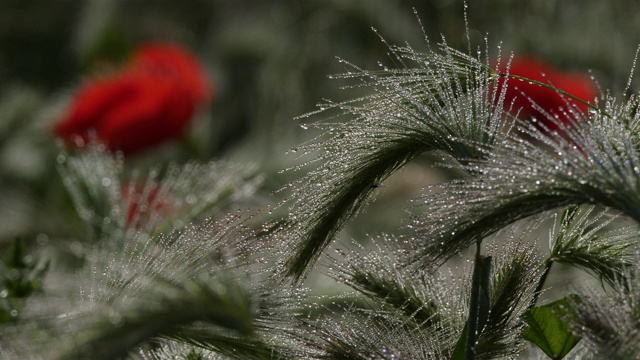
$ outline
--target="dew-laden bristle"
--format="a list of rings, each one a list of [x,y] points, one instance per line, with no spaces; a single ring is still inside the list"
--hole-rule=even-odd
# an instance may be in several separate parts
[[[195,344],[206,338],[209,343],[199,345],[207,349],[233,353],[232,343],[246,343],[245,350],[279,353],[304,354],[306,349],[301,344],[304,335],[292,336],[297,330],[297,316],[307,295],[304,289],[290,288],[279,282],[267,263],[261,262],[262,272],[253,271],[257,256],[266,249],[259,244],[248,253],[248,244],[255,239],[255,231],[245,225],[252,217],[233,214],[224,219],[205,221],[199,225],[186,226],[181,230],[155,237],[139,236],[132,238],[124,248],[94,246],[87,254],[84,271],[74,275],[69,283],[60,282],[57,291],[48,291],[47,296],[33,298],[32,312],[25,312],[23,324],[15,329],[22,339],[27,333],[43,340],[23,350],[17,342],[15,348],[19,356],[45,354],[71,358],[89,356],[93,358],[110,358],[123,355],[131,349],[158,336],[175,341],[179,344]],[[205,327],[193,327],[194,322]],[[176,325],[182,329],[176,333]]]
[[[453,272],[444,268],[433,274],[427,269],[412,269],[401,265],[407,254],[404,241],[392,236],[382,236],[373,239],[370,245],[362,245],[354,241],[349,249],[339,250],[332,256],[329,274],[337,280],[351,286],[356,292],[344,306],[327,310],[329,314],[321,322],[320,333],[321,346],[328,355],[335,357],[363,354],[364,358],[380,359],[393,358],[425,359],[450,357],[463,332],[467,318],[471,278],[471,262],[466,262],[463,268]],[[510,241],[487,248],[485,252],[496,257],[491,284],[491,299],[490,322],[483,328],[479,329],[478,356],[493,358],[513,356],[521,351],[523,344],[520,334],[523,325],[520,319],[532,300],[536,283],[541,273],[537,270],[540,260],[532,247],[524,246],[517,238]],[[364,299],[355,302],[354,297]],[[355,327],[351,325],[355,322],[359,324]]]
[[[238,204],[252,197],[258,190],[264,177],[256,172],[256,165],[243,165],[222,161],[204,163],[190,162],[180,165],[172,163],[163,171],[155,167],[143,174],[134,170],[131,175],[126,175],[124,168],[124,160],[121,155],[110,153],[105,146],[98,143],[90,143],[80,152],[74,155],[64,154],[58,157],[58,168],[80,216],[85,222],[93,241],[104,241],[104,243],[114,243],[114,239],[130,237],[138,232],[142,232],[151,235],[182,227],[194,221],[213,216],[220,216],[226,212],[230,203]]]
[[[363,70],[355,66],[343,77],[360,80],[359,86],[371,89],[372,95],[336,104],[318,113],[337,112],[341,121],[307,123],[304,127],[315,128],[324,131],[324,135],[296,149],[316,158],[296,168],[301,169],[311,163],[322,161],[301,180],[291,184],[290,220],[296,241],[288,255],[287,273],[295,278],[303,276],[309,268],[348,220],[357,214],[375,194],[375,189],[389,176],[421,153],[437,150],[448,152],[461,162],[483,157],[501,136],[501,130],[504,126],[500,99],[504,98],[491,83],[495,80],[493,70],[483,65],[481,53],[477,59],[443,45],[439,50],[422,54],[407,46],[390,48],[391,53],[403,63],[411,64],[402,69],[384,68],[380,71]]]
[[[629,129],[629,125],[602,114],[594,114],[588,121],[584,116],[588,114],[576,114],[575,123],[563,133],[544,134],[532,125],[524,129],[537,141],[515,137],[509,137],[495,146],[483,160],[469,162],[465,166],[474,176],[453,182],[429,186],[422,200],[425,217],[417,214],[411,226],[416,230],[416,245],[424,250],[414,259],[438,264],[474,243],[476,238],[483,238],[516,221],[550,210],[568,205],[594,204],[615,209],[636,220],[640,219],[640,215],[637,210],[640,205],[640,168],[635,136]],[[629,112],[626,107],[604,109],[610,113],[617,111]]]
[[[640,351],[639,343],[640,337],[640,314],[638,310],[638,304],[640,304],[640,287],[638,281],[638,268],[636,266],[627,268],[626,272],[606,293],[592,288],[580,288],[580,298],[573,302],[567,316],[575,333],[582,337],[582,344],[592,353],[605,355],[612,358],[629,359],[638,358]]]

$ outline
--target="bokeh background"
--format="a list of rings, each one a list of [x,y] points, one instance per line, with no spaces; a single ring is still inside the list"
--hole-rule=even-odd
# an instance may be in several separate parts
[[[386,44],[409,44],[419,50],[427,47],[422,27],[434,46],[444,36],[448,44],[459,49],[484,47],[485,37],[491,54],[533,54],[563,70],[590,73],[603,89],[619,95],[627,83],[640,37],[640,2],[629,0],[592,1],[578,0],[468,0],[466,23],[463,1],[454,0],[162,0],[59,0],[0,0],[0,249],[19,236],[36,249],[72,239],[82,241],[84,231],[55,167],[60,145],[50,130],[69,103],[72,94],[86,79],[115,70],[137,44],[157,40],[176,42],[192,50],[202,61],[215,89],[214,101],[195,118],[185,138],[127,159],[127,166],[143,168],[173,161],[223,159],[243,163],[254,163],[265,176],[264,189],[247,207],[257,209],[281,201],[274,191],[303,174],[281,170],[302,162],[287,150],[318,135],[302,129],[298,116],[313,111],[324,98],[336,101],[357,97],[366,90],[342,88],[350,82],[328,77],[349,70],[337,57],[366,69],[377,69],[379,63],[394,65]],[[433,157],[426,156],[414,161],[381,188],[378,199],[343,232],[345,238],[358,238],[384,231],[393,232],[402,224],[408,199],[417,196],[423,186],[456,175],[432,169]]]

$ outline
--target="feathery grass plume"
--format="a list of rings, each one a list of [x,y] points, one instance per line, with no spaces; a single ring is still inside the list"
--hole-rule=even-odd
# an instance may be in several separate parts
[[[360,310],[348,310],[339,318],[324,319],[318,331],[320,337],[314,345],[321,345],[324,353],[316,359],[341,359],[350,360],[389,359],[444,359],[449,357],[448,348],[449,341],[455,338],[455,333],[445,335],[443,331],[439,332],[423,331],[402,324],[404,317],[397,317],[397,313],[384,314],[364,313]]]
[[[76,154],[71,154],[64,151],[56,157],[58,169],[80,217],[88,226],[88,234],[92,240],[97,241],[110,236],[111,232],[122,232],[125,227],[125,222],[120,210],[113,206],[119,202],[121,184],[120,174],[122,174],[124,165],[124,158],[118,153],[111,155],[105,145],[94,142],[85,145],[78,140],[78,145],[83,147],[83,151]]]
[[[470,287],[468,262],[463,276],[459,277],[441,272],[433,274],[426,271],[416,272],[402,265],[402,258],[408,255],[403,247],[403,242],[394,237],[384,236],[375,240],[372,247],[365,248],[355,242],[352,250],[337,250],[338,256],[333,256],[330,275],[351,287],[367,300],[368,308],[352,306],[319,322],[320,340],[327,354],[320,358],[361,359],[418,359],[451,358],[464,335]],[[488,319],[485,326],[479,329],[476,346],[476,357],[485,359],[502,358],[516,355],[524,348],[520,334],[523,324],[520,318],[527,309],[540,276],[539,266],[540,261],[532,249],[524,248],[511,236],[512,243],[491,247],[489,251],[497,257],[496,270],[492,276]]]
[[[154,238],[142,235],[130,240],[130,245],[120,252],[94,244],[95,251],[87,258],[88,266],[73,279],[81,288],[69,289],[56,300],[55,294],[61,292],[49,292],[49,297],[37,298],[30,308],[35,310],[25,316],[25,323],[17,327],[3,339],[3,345],[15,349],[17,359],[44,355],[62,359],[111,359],[124,356],[138,347],[160,337],[182,342],[195,343],[204,348],[244,360],[239,344],[244,340],[246,350],[253,345],[257,349],[263,348],[262,354],[296,354],[286,357],[293,359],[302,353],[300,345],[288,347],[295,340],[283,340],[293,323],[293,312],[300,307],[301,290],[280,287],[263,275],[260,279],[252,258],[242,255],[249,247],[259,252],[266,251],[255,244],[255,231],[245,228],[246,218],[233,216],[223,221],[206,221],[200,225],[185,227],[182,231]],[[189,327],[198,325],[200,333]]]
[[[427,53],[420,53],[408,46],[402,47],[390,46],[390,53],[405,67],[398,69],[384,67],[379,71],[368,71],[349,64],[354,69],[342,76],[359,80],[361,86],[372,91],[371,95],[341,103],[321,105],[319,113],[337,111],[336,121],[325,120],[306,125],[323,131],[323,135],[295,150],[307,155],[314,154],[319,165],[302,179],[289,185],[292,190],[289,221],[296,241],[286,260],[287,274],[297,279],[303,277],[344,224],[360,210],[374,194],[377,187],[394,172],[421,153],[437,150],[445,151],[462,162],[484,156],[502,134],[501,129],[505,127],[502,100],[504,95],[491,85],[498,75],[488,65],[487,55],[479,51],[476,57],[459,52],[442,43],[437,51],[429,47]],[[293,168],[300,170],[304,165]]]
[[[337,256],[330,256],[332,264],[328,275],[340,282],[347,285],[368,299],[367,303],[379,306],[381,311],[395,311],[403,314],[412,321],[423,327],[436,326],[441,320],[438,314],[441,311],[438,304],[445,304],[449,302],[452,294],[432,291],[438,287],[432,282],[443,282],[452,281],[458,285],[456,281],[445,279],[444,274],[434,277],[423,274],[410,274],[400,267],[403,250],[402,241],[390,235],[383,235],[374,240],[371,247],[366,247],[354,241],[350,250],[335,249]]]
[[[634,265],[635,257],[633,251],[638,241],[638,225],[621,226],[623,224],[615,224],[617,217],[607,209],[598,209],[594,206],[581,207],[569,207],[560,214],[556,213],[556,220],[549,234],[551,252],[545,263],[550,268],[552,262],[556,262],[568,264],[578,267],[591,273],[602,281],[610,284],[614,284],[626,275],[627,267]]]
[[[136,171],[126,180],[123,157],[119,154],[109,152],[103,144],[91,143],[75,154],[62,153],[58,158],[58,167],[80,217],[88,224],[91,238],[95,240],[107,239],[111,241],[128,237],[139,230],[153,235],[174,228],[179,228],[194,220],[220,214],[224,205],[231,201],[236,202],[250,198],[258,189],[262,181],[262,175],[256,175],[254,166],[234,164],[222,161],[205,163],[189,162],[182,165],[172,163],[161,173],[160,169],[152,169],[145,176]],[[135,231],[127,232],[132,227]]]
[[[182,327],[173,333],[166,335],[166,338],[217,354],[222,355],[228,359],[248,360],[295,359],[312,359],[319,351],[310,347],[310,341],[313,337],[301,330],[302,323],[290,316],[284,321],[286,315],[283,311],[291,312],[293,303],[288,301],[286,307],[280,308],[263,304],[262,309],[269,308],[269,312],[256,317],[256,335],[246,336],[213,326],[200,324]],[[265,297],[260,301],[270,300]],[[275,283],[269,285],[275,287]]]
[[[192,360],[227,360],[230,358],[212,352],[181,343],[169,342],[160,340],[155,346],[149,349],[140,349],[136,357],[132,356],[132,359],[149,360],[164,360],[169,359]]]
[[[537,141],[520,138],[509,137],[489,151],[485,159],[471,162],[464,166],[479,175],[449,183],[430,186],[422,199],[424,212],[427,216],[414,219],[413,227],[417,229],[413,239],[417,253],[412,262],[439,265],[455,254],[475,243],[476,239],[485,237],[518,220],[553,209],[569,205],[592,204],[609,207],[621,212],[640,222],[640,161],[636,136],[632,131],[640,116],[634,109],[638,106],[634,101],[615,107],[612,99],[608,99],[603,111],[592,111],[587,115],[571,109],[561,114],[570,120],[569,126],[549,114],[560,130],[547,134],[530,123],[522,129]]]
[[[466,316],[465,309],[470,282],[465,281],[466,275],[461,277],[443,271],[437,274],[420,274],[410,273],[400,267],[403,244],[397,237],[384,235],[374,239],[372,246],[366,248],[354,241],[350,249],[337,249],[336,254],[329,256],[332,262],[329,275],[354,289],[357,293],[351,297],[354,305],[346,305],[339,311],[332,310],[316,324],[319,334],[317,344],[326,354],[319,359],[406,359],[449,358],[465,324]]]
[[[137,346],[157,336],[174,331],[176,327],[198,321],[213,323],[244,336],[251,336],[254,331],[253,324],[253,306],[251,295],[240,284],[243,279],[228,279],[226,274],[218,272],[213,277],[199,274],[198,280],[184,281],[179,284],[172,284],[157,278],[156,291],[146,291],[135,296],[128,295],[126,301],[119,301],[108,307],[91,309],[99,311],[104,315],[92,321],[80,320],[75,321],[88,321],[85,325],[79,328],[80,336],[73,336],[74,342],[67,345],[71,348],[62,351],[60,358],[65,359],[110,359],[120,357],[126,354]]]
[[[619,279],[613,288],[605,294],[589,289],[582,290],[581,300],[573,303],[573,309],[568,315],[572,322],[573,330],[580,336],[587,347],[599,358],[606,357],[610,359],[635,359],[640,357],[640,280],[638,266],[631,267],[625,277]]]
[[[516,243],[505,248],[496,247],[499,253],[496,257],[495,271],[492,277],[491,284],[490,306],[489,315],[485,325],[479,332],[475,349],[476,359],[508,358],[516,355],[522,351],[525,346],[520,334],[524,326],[521,318],[529,306],[534,296],[534,291],[540,276],[540,271],[536,270],[540,264],[540,260],[532,249],[524,248]]]
[[[249,164],[236,164],[224,161],[213,161],[203,164],[191,161],[181,165],[170,163],[162,175],[158,170],[152,170],[143,180],[138,173],[129,180],[132,185],[121,190],[121,206],[130,211],[127,215],[128,223],[152,233],[161,232],[212,216],[221,216],[231,202],[235,204],[251,198],[259,188],[263,180],[263,176],[256,173],[256,166]],[[137,183],[141,187],[136,189]]]

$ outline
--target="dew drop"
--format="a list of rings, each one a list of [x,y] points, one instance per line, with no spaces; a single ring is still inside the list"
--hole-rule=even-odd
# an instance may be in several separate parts
[[[37,234],[36,241],[39,245],[45,245],[48,243],[49,239],[49,238],[46,234],[42,233],[38,235]],[[1,297],[1,292],[0,295]]]
[[[119,312],[114,312],[110,314],[108,318],[110,322],[114,325],[121,325],[122,323],[122,317]]]

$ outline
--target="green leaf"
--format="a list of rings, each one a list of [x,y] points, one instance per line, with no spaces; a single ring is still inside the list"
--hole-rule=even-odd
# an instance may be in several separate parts
[[[462,331],[462,334],[458,340],[452,354],[451,359],[452,360],[464,360],[465,348],[466,341],[468,330],[468,324],[465,324],[465,325]]]
[[[561,359],[565,357],[582,338],[574,335],[571,330],[570,325],[563,315],[572,307],[571,303],[579,301],[578,295],[571,295],[567,297],[546,305],[532,308],[523,316],[527,326],[523,331],[522,336],[527,340],[533,343],[548,355],[551,359]]]

